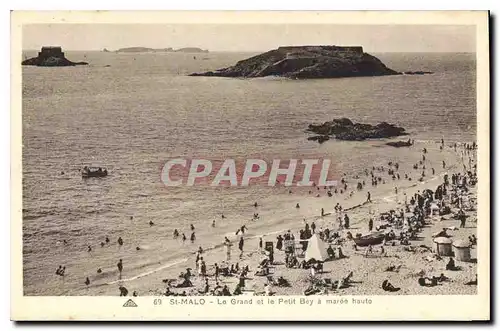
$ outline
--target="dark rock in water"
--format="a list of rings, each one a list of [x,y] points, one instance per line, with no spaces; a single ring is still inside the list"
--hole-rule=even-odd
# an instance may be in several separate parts
[[[307,139],[311,141],[319,141],[317,142],[322,143],[330,139],[328,135],[323,135],[319,136],[315,136],[309,137]]]
[[[406,141],[402,141],[390,142],[386,143],[386,145],[399,148],[400,147],[408,147],[412,146],[412,144],[410,140]]]
[[[363,51],[363,47],[319,46],[286,46],[240,61],[236,65],[218,70],[201,73],[194,73],[189,76],[246,77],[281,76],[296,79],[319,78],[330,78],[351,77],[397,75],[401,73],[388,68],[377,58]]]
[[[402,73],[405,75],[418,75],[433,74],[433,72],[429,71],[407,71]]]
[[[50,67],[65,66],[88,65],[88,62],[73,62],[66,59],[62,51],[61,47],[42,47],[41,52],[39,52],[37,57],[28,59],[22,62],[22,65],[45,66]]]
[[[308,138],[310,140],[316,140],[320,141],[320,136],[323,141],[328,140],[322,137],[332,137],[341,140],[359,140],[383,138],[387,138],[406,135],[405,129],[386,122],[382,122],[376,125],[357,123],[353,123],[349,118],[340,118],[318,125],[310,124],[307,130],[316,134],[319,135]]]

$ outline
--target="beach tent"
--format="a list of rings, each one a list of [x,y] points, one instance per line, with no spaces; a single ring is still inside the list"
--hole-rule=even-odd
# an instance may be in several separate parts
[[[309,261],[310,259],[314,259],[318,261],[325,261],[327,260],[329,256],[328,256],[324,242],[320,240],[320,238],[315,234],[308,240],[308,244],[307,249],[305,255],[305,261]]]

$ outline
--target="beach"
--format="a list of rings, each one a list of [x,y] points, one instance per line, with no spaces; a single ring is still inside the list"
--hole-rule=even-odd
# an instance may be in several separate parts
[[[210,286],[215,288],[214,263],[221,265],[238,263],[240,267],[248,265],[251,271],[244,290],[254,294],[263,294],[268,278],[253,275],[265,255],[258,247],[259,238],[263,236],[263,242],[272,241],[276,246],[276,236],[290,230],[295,233],[304,226],[304,222],[315,222],[317,228],[337,228],[334,207],[338,201],[352,220],[350,229],[340,231],[343,238],[347,232],[368,234],[368,220],[392,209],[397,211],[404,203],[404,196],[410,197],[427,189],[435,190],[443,181],[444,175],[463,171],[463,161],[450,145],[440,151],[438,142],[420,142],[409,148],[414,154],[422,155],[422,149],[427,148],[426,161],[428,175],[421,181],[416,180],[423,170],[412,169],[410,164],[400,164],[400,173],[408,174],[412,179],[392,179],[386,174],[380,175],[386,183],[369,188],[372,202],[366,203],[366,188],[351,195],[338,193],[329,198],[323,188],[314,188],[313,193],[303,192],[290,194],[283,186],[281,194],[291,195],[306,211],[284,224],[271,225],[263,229],[258,220],[245,223],[247,230],[243,236],[245,243],[243,254],[239,256],[236,231],[227,235],[233,242],[231,258],[228,262],[223,236],[219,242],[201,255],[206,260]],[[349,242],[344,242],[341,246],[346,258],[324,262],[324,271],[316,277],[338,280],[352,271],[354,284],[348,288],[326,291],[333,295],[377,295],[388,294],[380,286],[385,279],[402,289],[396,295],[437,294],[475,294],[478,287],[463,285],[476,276],[476,262],[456,262],[463,269],[459,271],[444,270],[448,259],[425,261],[425,257],[432,255],[432,249],[408,253],[403,245],[385,246],[385,254],[365,254],[366,247],[355,251]],[[162,265],[153,265],[143,273],[134,273],[128,270],[124,259],[125,266],[121,279],[115,265],[104,267],[101,276],[89,270],[91,286],[82,285],[78,291],[72,291],[72,295],[117,295],[119,286],[125,286],[131,294],[134,290],[137,295],[164,295],[167,285],[165,280],[178,280],[178,275],[190,267],[195,275],[191,279],[193,287],[176,289],[169,287],[175,294],[184,291],[189,295],[199,295],[206,278],[196,274],[195,253],[200,245],[198,241],[182,243],[166,232],[164,240],[172,240],[191,248],[191,253]],[[448,231],[454,240],[465,239],[476,233],[477,220],[475,211],[467,212],[467,226],[459,229],[459,221],[451,218],[451,214],[444,216],[435,215],[427,219],[427,224],[418,235],[418,239],[409,244],[413,247],[433,247],[433,234],[445,228],[456,226],[456,230]],[[287,268],[284,264],[285,252],[276,250],[273,278],[284,277],[291,283],[290,287],[273,286],[276,295],[302,295],[310,285],[308,269]],[[451,280],[434,287],[420,287],[416,280],[421,276],[438,276],[442,273]],[[227,285],[232,291],[238,282],[238,276],[220,277],[218,283],[222,286]],[[367,178],[346,175],[348,183]],[[384,271],[389,265],[400,266],[398,272]],[[96,252],[113,249],[117,244],[111,242],[110,247],[98,248]],[[474,189],[469,192],[471,201],[476,199],[476,193]],[[471,257],[473,261],[476,256],[475,248],[471,249]],[[320,208],[324,208],[326,216],[320,217]],[[437,169],[434,175],[430,175],[432,166]],[[441,162],[446,161],[447,166],[443,170]],[[289,209],[296,209],[292,202]],[[393,193],[396,186],[399,194]],[[224,219],[216,222],[223,223]]]

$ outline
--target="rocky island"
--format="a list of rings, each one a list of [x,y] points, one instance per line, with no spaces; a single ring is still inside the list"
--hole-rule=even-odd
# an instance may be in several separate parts
[[[88,65],[88,62],[73,62],[65,58],[64,54],[61,47],[42,47],[41,51],[39,52],[37,57],[28,59],[23,61],[21,65],[43,66],[50,67],[65,66]]]
[[[363,52],[363,48],[358,46],[351,47],[333,46],[286,46],[243,60],[230,67],[202,73],[194,73],[189,76],[246,77],[254,77],[277,76],[299,79],[314,78],[330,78],[372,76],[397,75],[402,74],[385,66],[378,58]]]
[[[375,125],[356,123],[347,118],[340,118],[318,125],[310,124],[307,131],[317,134],[307,139],[310,140],[317,141],[321,143],[330,139],[330,137],[341,140],[356,140],[358,141],[367,139],[388,138],[405,135],[407,134],[404,128],[395,126],[396,125],[383,122]]]

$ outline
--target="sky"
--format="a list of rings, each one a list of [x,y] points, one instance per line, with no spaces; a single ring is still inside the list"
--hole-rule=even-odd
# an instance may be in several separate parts
[[[253,52],[270,50],[280,46],[319,45],[363,46],[365,52],[476,52],[476,31],[474,25],[358,25],[292,24],[177,24],[173,25],[157,24],[60,24],[23,25],[23,50],[39,49],[43,46],[62,46],[64,50],[101,50],[105,47],[109,50],[134,46],[156,48],[168,48],[197,47],[214,51]]]

